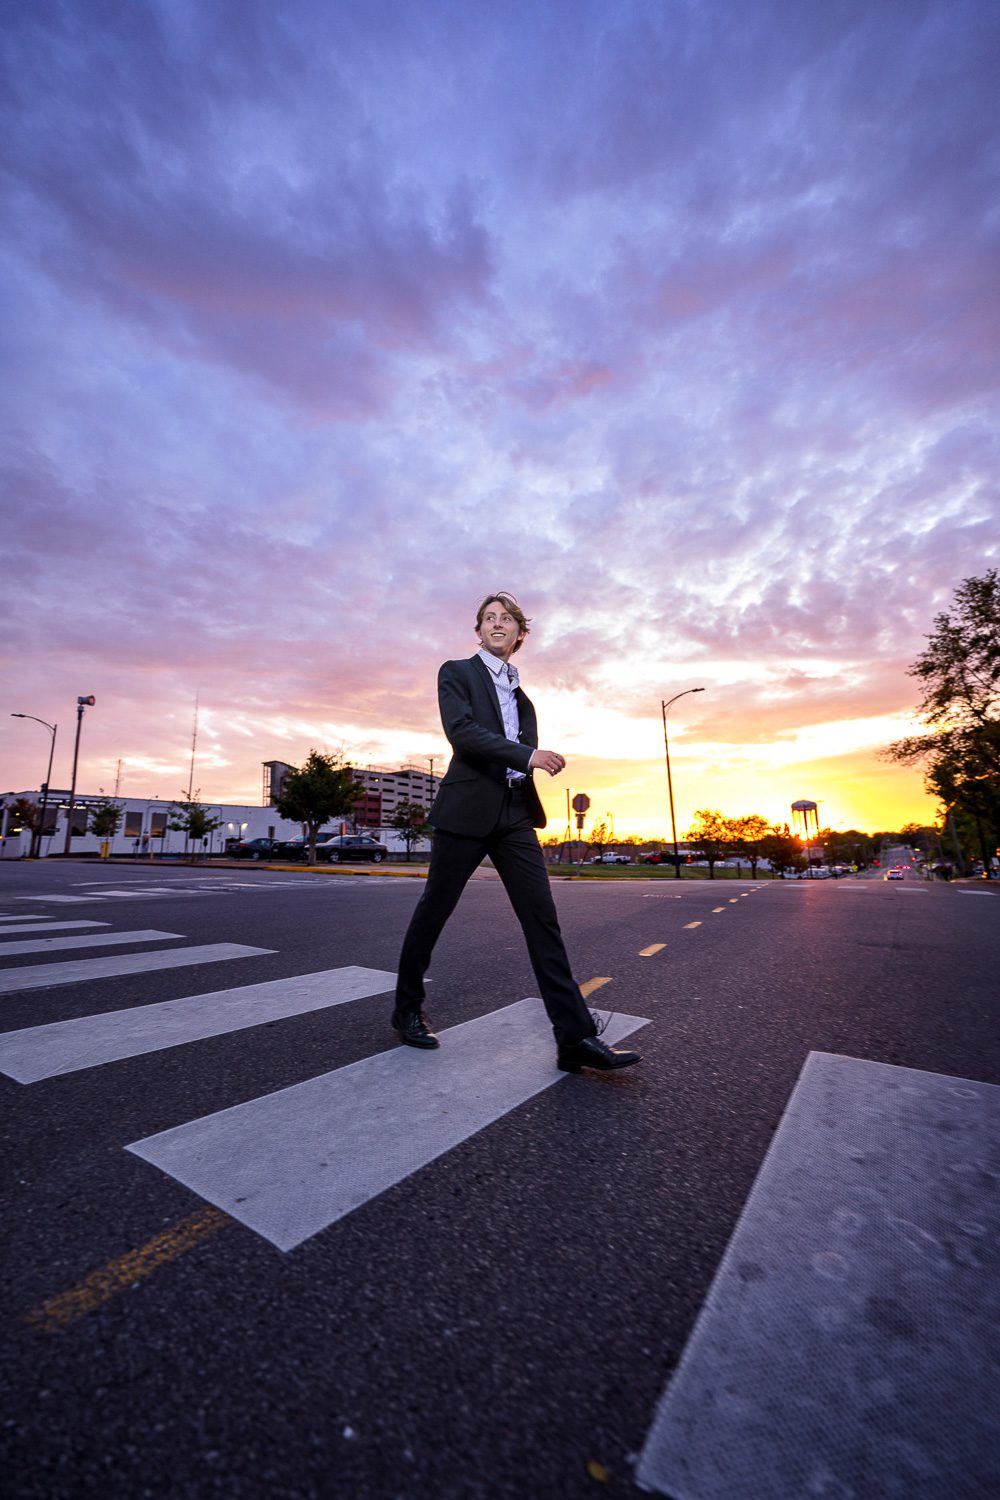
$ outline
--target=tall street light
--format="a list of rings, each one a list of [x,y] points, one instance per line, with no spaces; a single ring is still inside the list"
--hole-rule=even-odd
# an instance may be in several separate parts
[[[674,870],[675,878],[680,878],[678,845],[675,816],[667,728],[667,712],[671,705],[680,698],[689,694],[704,691],[703,687],[697,687],[683,692],[666,701],[661,701],[668,787],[669,802],[674,852]]]
[[[63,855],[69,855],[71,841],[77,772],[78,754],[83,713],[86,706],[93,706],[96,700],[93,695],[77,697],[77,721],[67,824]]]
[[[47,775],[42,791],[41,813],[38,827],[34,832],[31,849],[31,857],[37,857],[40,851],[40,845],[45,826],[49,789],[51,778],[55,742],[58,725],[52,725],[34,716],[21,713],[11,713],[13,717],[32,720],[43,724],[50,732],[50,752]]]

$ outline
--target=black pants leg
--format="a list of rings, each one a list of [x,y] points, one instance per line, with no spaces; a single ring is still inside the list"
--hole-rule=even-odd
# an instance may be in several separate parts
[[[508,793],[498,824],[485,840],[435,833],[427,884],[411,920],[400,955],[395,1004],[400,1011],[417,1009],[424,1000],[423,977],[429,965],[433,948],[475,868],[487,854],[492,858],[522,928],[540,993],[559,1046],[570,1045],[595,1032],[593,1019],[570,969],[539,842],[520,796]]]
[[[516,801],[508,821],[502,820],[492,839],[489,852],[522,928],[539,991],[559,1046],[570,1045],[595,1032],[594,1021],[572,973],[562,937],[547,871],[535,831],[526,813],[519,814]]]
[[[436,831],[433,837],[430,864],[425,888],[415,909],[406,933],[399,958],[395,1001],[397,1010],[403,1012],[420,1009],[425,997],[423,979],[431,960],[433,949],[472,874],[488,851],[488,840],[460,837]]]

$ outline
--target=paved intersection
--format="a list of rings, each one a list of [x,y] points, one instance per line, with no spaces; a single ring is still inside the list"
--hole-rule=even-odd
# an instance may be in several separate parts
[[[393,1046],[384,1025],[395,954],[417,884],[371,878],[126,872],[84,885],[78,864],[59,871],[0,871],[0,981],[7,986],[0,1063],[11,1121],[16,1299],[9,1373],[18,1391],[11,1445],[21,1494],[228,1492],[279,1494],[373,1496],[635,1493],[635,1466],[658,1484],[656,1408],[809,1055],[858,1058],[955,1080],[999,1080],[986,1011],[997,944],[992,892],[873,883],[557,885],[557,900],[578,972],[648,1057],[629,1077],[567,1079],[555,1072],[514,924],[492,883],[469,889],[436,963],[430,1011],[445,1041],[431,1082],[426,1058]],[[109,974],[86,948],[70,974],[58,948],[47,965],[22,944],[118,937],[133,968]],[[219,989],[198,950],[240,949],[214,963],[241,975]],[[129,901],[129,914],[164,927],[118,926],[113,905]],[[185,971],[153,964],[184,950],[196,956]],[[927,974],[930,952],[950,969],[950,986]],[[806,1480],[846,1484],[823,1460]],[[795,1434],[774,1430],[769,1447],[795,1449]]]

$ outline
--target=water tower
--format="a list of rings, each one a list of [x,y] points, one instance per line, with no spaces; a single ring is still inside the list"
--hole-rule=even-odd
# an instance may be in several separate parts
[[[802,799],[791,803],[791,809],[797,832],[801,826],[801,834],[804,840],[808,843],[811,828],[817,838],[819,833],[818,802],[806,799]]]
[[[819,842],[819,829],[818,802],[807,799],[801,799],[791,803],[791,810],[796,831],[801,827],[801,834],[807,863],[810,868],[823,863],[823,850]],[[814,838],[816,843],[810,843],[810,837]]]

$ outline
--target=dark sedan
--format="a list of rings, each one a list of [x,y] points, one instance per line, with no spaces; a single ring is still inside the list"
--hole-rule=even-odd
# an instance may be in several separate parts
[[[227,851],[228,857],[238,859],[244,859],[259,860],[272,858],[279,842],[273,838],[261,837],[247,841],[243,841]]]
[[[387,847],[367,835],[339,835],[317,843],[316,850],[317,859],[333,862],[351,862],[369,860],[375,863],[383,862],[387,858],[388,852]]]

